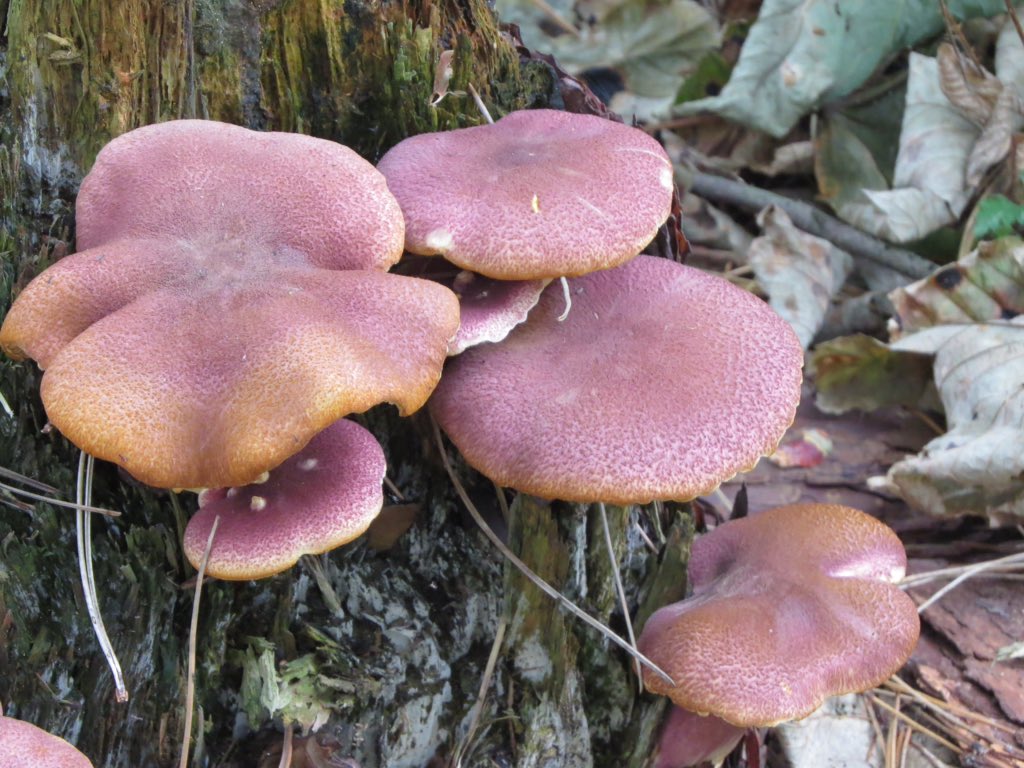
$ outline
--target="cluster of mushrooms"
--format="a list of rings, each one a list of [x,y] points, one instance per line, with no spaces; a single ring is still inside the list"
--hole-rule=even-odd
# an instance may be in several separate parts
[[[548,499],[625,504],[694,499],[772,451],[793,419],[800,391],[802,350],[792,331],[764,302],[723,280],[663,258],[638,255],[671,212],[673,166],[657,141],[638,130],[599,117],[536,110],[509,114],[496,124],[407,138],[374,167],[340,144],[294,134],[262,133],[210,121],[175,121],[133,130],[106,145],[83,183],[76,203],[77,251],[43,272],[22,291],[0,329],[0,346],[13,359],[33,358],[44,371],[40,392],[51,424],[85,452],[118,465],[149,486],[199,491],[199,510],[185,530],[185,553],[197,567],[217,519],[206,572],[224,579],[256,579],[286,570],[303,554],[325,552],[362,534],[382,506],[385,457],[374,436],[344,416],[390,402],[405,416],[425,405],[469,463],[498,484]],[[673,679],[645,673],[647,688],[670,696],[680,708],[670,719],[658,758],[661,767],[699,763],[732,747],[744,728],[804,716],[829,695],[871,687],[902,665],[917,638],[917,613],[896,585],[906,560],[893,533],[864,514],[840,507],[794,507],[726,524],[695,542],[690,570],[694,597],[654,614],[640,638],[640,649]],[[389,273],[404,253],[442,257],[463,272],[437,280]],[[739,625],[767,627],[768,639],[737,646]],[[14,728],[0,716],[0,741]]]

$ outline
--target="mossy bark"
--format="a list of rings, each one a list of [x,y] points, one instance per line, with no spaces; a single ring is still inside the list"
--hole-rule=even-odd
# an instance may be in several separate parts
[[[472,527],[465,527],[422,418],[402,419],[382,408],[361,418],[385,444],[392,479],[419,511],[415,523],[390,551],[377,552],[362,541],[261,583],[206,585],[200,617],[197,690],[202,726],[196,730],[194,765],[254,766],[265,749],[280,743],[282,722],[320,722],[335,755],[355,758],[363,768],[421,766],[464,749],[464,765],[491,765],[490,758],[521,766],[644,765],[661,705],[637,695],[627,659],[595,634],[566,617],[510,569]],[[546,64],[522,61],[483,0],[286,0],[0,0],[5,26],[0,42],[0,191],[0,315],[28,280],[66,252],[73,241],[73,199],[83,175],[108,139],[140,125],[178,117],[214,118],[265,130],[297,131],[342,141],[372,160],[405,135],[478,123],[481,119],[465,91],[472,82],[495,114],[548,102],[555,84]],[[131,700],[118,704],[84,609],[75,566],[72,515],[41,503],[29,511],[0,506],[0,697],[5,711],[70,738],[100,766],[175,766],[181,738],[184,676],[191,590],[181,588],[193,575],[180,554],[183,501],[133,485],[111,465],[99,467],[95,501],[125,513],[117,520],[96,520],[93,540],[102,609],[128,679]],[[539,572],[600,617],[619,627],[607,561],[594,551],[596,516],[522,500],[509,523],[511,542]],[[0,413],[0,465],[71,492],[77,453],[57,432],[46,430],[35,367],[2,360],[0,390],[15,410],[13,419]],[[648,513],[672,531],[660,560],[628,535],[631,512],[613,511],[616,545],[634,606],[682,589],[689,530],[685,513]],[[467,740],[469,717],[501,617],[508,628],[474,738]],[[443,50],[456,51],[448,96],[431,107],[435,63]],[[465,471],[497,516],[493,491]]]

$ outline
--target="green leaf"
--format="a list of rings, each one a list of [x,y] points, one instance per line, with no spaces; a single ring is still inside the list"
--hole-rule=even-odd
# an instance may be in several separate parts
[[[551,0],[543,5],[527,0],[497,0],[496,6],[502,20],[518,24],[525,44],[532,49],[553,54],[566,70],[577,75],[589,70],[613,69],[622,80],[624,88],[612,98],[612,108],[623,114],[645,118],[667,114],[685,80],[710,53],[718,48],[721,36],[717,22],[705,8],[692,0],[628,0],[610,3],[562,0]]]
[[[806,113],[857,90],[889,56],[941,32],[944,27],[940,4],[931,0],[865,0],[841,3],[834,0],[765,0],[747,39],[732,77],[721,95],[692,102],[677,108],[679,115],[710,111],[778,137],[785,136]],[[994,15],[1006,10],[1002,0],[947,0],[949,12],[959,19]]]
[[[993,195],[982,200],[978,207],[974,230],[974,237],[979,240],[1001,238],[1024,230],[1024,207],[1014,202],[1002,195]]]

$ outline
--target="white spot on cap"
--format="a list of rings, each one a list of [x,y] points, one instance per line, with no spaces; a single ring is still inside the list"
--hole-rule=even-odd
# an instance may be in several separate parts
[[[302,460],[298,465],[301,470],[308,471],[312,470],[316,468],[318,464],[318,460],[314,457],[310,457]]]
[[[253,480],[252,484],[261,484],[266,483],[269,479],[270,475],[269,471],[265,471]]]
[[[238,488],[232,487],[227,489],[226,496],[228,498],[232,498],[238,494]]]
[[[437,229],[428,233],[425,240],[428,247],[442,254],[446,253],[451,247],[453,243],[453,236],[448,230],[442,229]]]
[[[263,497],[255,495],[251,497],[250,503],[250,507],[252,511],[258,512],[263,510],[267,505],[267,500]]]
[[[534,214],[540,213],[540,203],[538,195],[534,194],[531,201],[531,208]]]
[[[663,168],[660,172],[659,177],[659,181],[664,188],[669,190],[673,189],[673,174],[671,168]]]

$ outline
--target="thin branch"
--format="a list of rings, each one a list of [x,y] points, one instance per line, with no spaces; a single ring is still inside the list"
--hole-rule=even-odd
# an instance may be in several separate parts
[[[472,709],[471,719],[464,738],[455,751],[454,756],[451,762],[456,768],[462,768],[462,761],[470,752],[487,696],[490,689],[494,671],[507,626],[507,618],[503,615],[499,621],[492,647],[483,673],[477,699]]]
[[[283,739],[282,752],[278,768],[291,768],[293,751],[293,739],[294,725],[289,721],[285,726],[285,730]]]
[[[211,528],[196,579],[190,626],[186,686],[185,717],[182,747],[179,764],[179,768],[186,768],[188,758],[193,716],[197,637],[201,591],[203,580],[220,518],[219,514],[215,519]]]
[[[457,493],[470,515],[484,534],[499,551],[530,581],[539,589],[557,602],[561,606],[637,659],[671,685],[676,685],[671,677],[644,655],[632,647],[629,643],[603,624],[586,613],[539,576],[517,556],[512,552],[487,524],[474,504],[454,471],[444,446],[439,426],[432,420],[435,440],[447,473]]]
[[[493,124],[494,121],[480,95],[471,82],[466,85],[478,109],[488,124]]]
[[[615,588],[623,615],[630,643],[635,651],[637,645],[629,608],[619,570],[619,564],[614,552],[610,531],[606,507],[603,502],[599,502],[598,506],[602,524],[605,545],[610,563]],[[641,695],[644,690],[642,670],[638,661],[633,660],[638,682],[638,691]]]
[[[93,568],[91,542],[91,527],[92,515],[84,510],[91,506],[94,458],[82,450],[80,456],[76,487],[76,535],[80,577],[83,589],[87,610],[95,635],[113,676],[116,700],[121,703],[126,702],[129,698],[120,664],[104,625],[99,605]]]
[[[12,494],[51,504],[58,507],[67,508],[87,513],[99,514],[111,517],[118,517],[122,514],[118,511],[110,510],[89,505],[82,505],[39,494],[26,490],[17,488],[4,483],[0,483],[0,488]]]
[[[713,202],[731,204],[749,211],[758,211],[772,204],[785,211],[799,229],[827,240],[854,256],[894,270],[914,279],[920,279],[932,273],[939,266],[912,252],[890,246],[865,232],[840,221],[815,206],[795,200],[735,180],[700,172],[694,175],[690,191]]]
[[[990,570],[996,566],[1001,566],[1013,562],[1024,562],[1024,553],[1018,553],[994,560],[983,562],[967,568],[958,576],[932,595],[918,607],[918,612],[922,613],[949,592],[974,575]]]
[[[1013,3],[1011,0],[1004,0],[1007,12],[1011,19],[1020,40],[1024,45],[1024,28],[1019,18]]]

